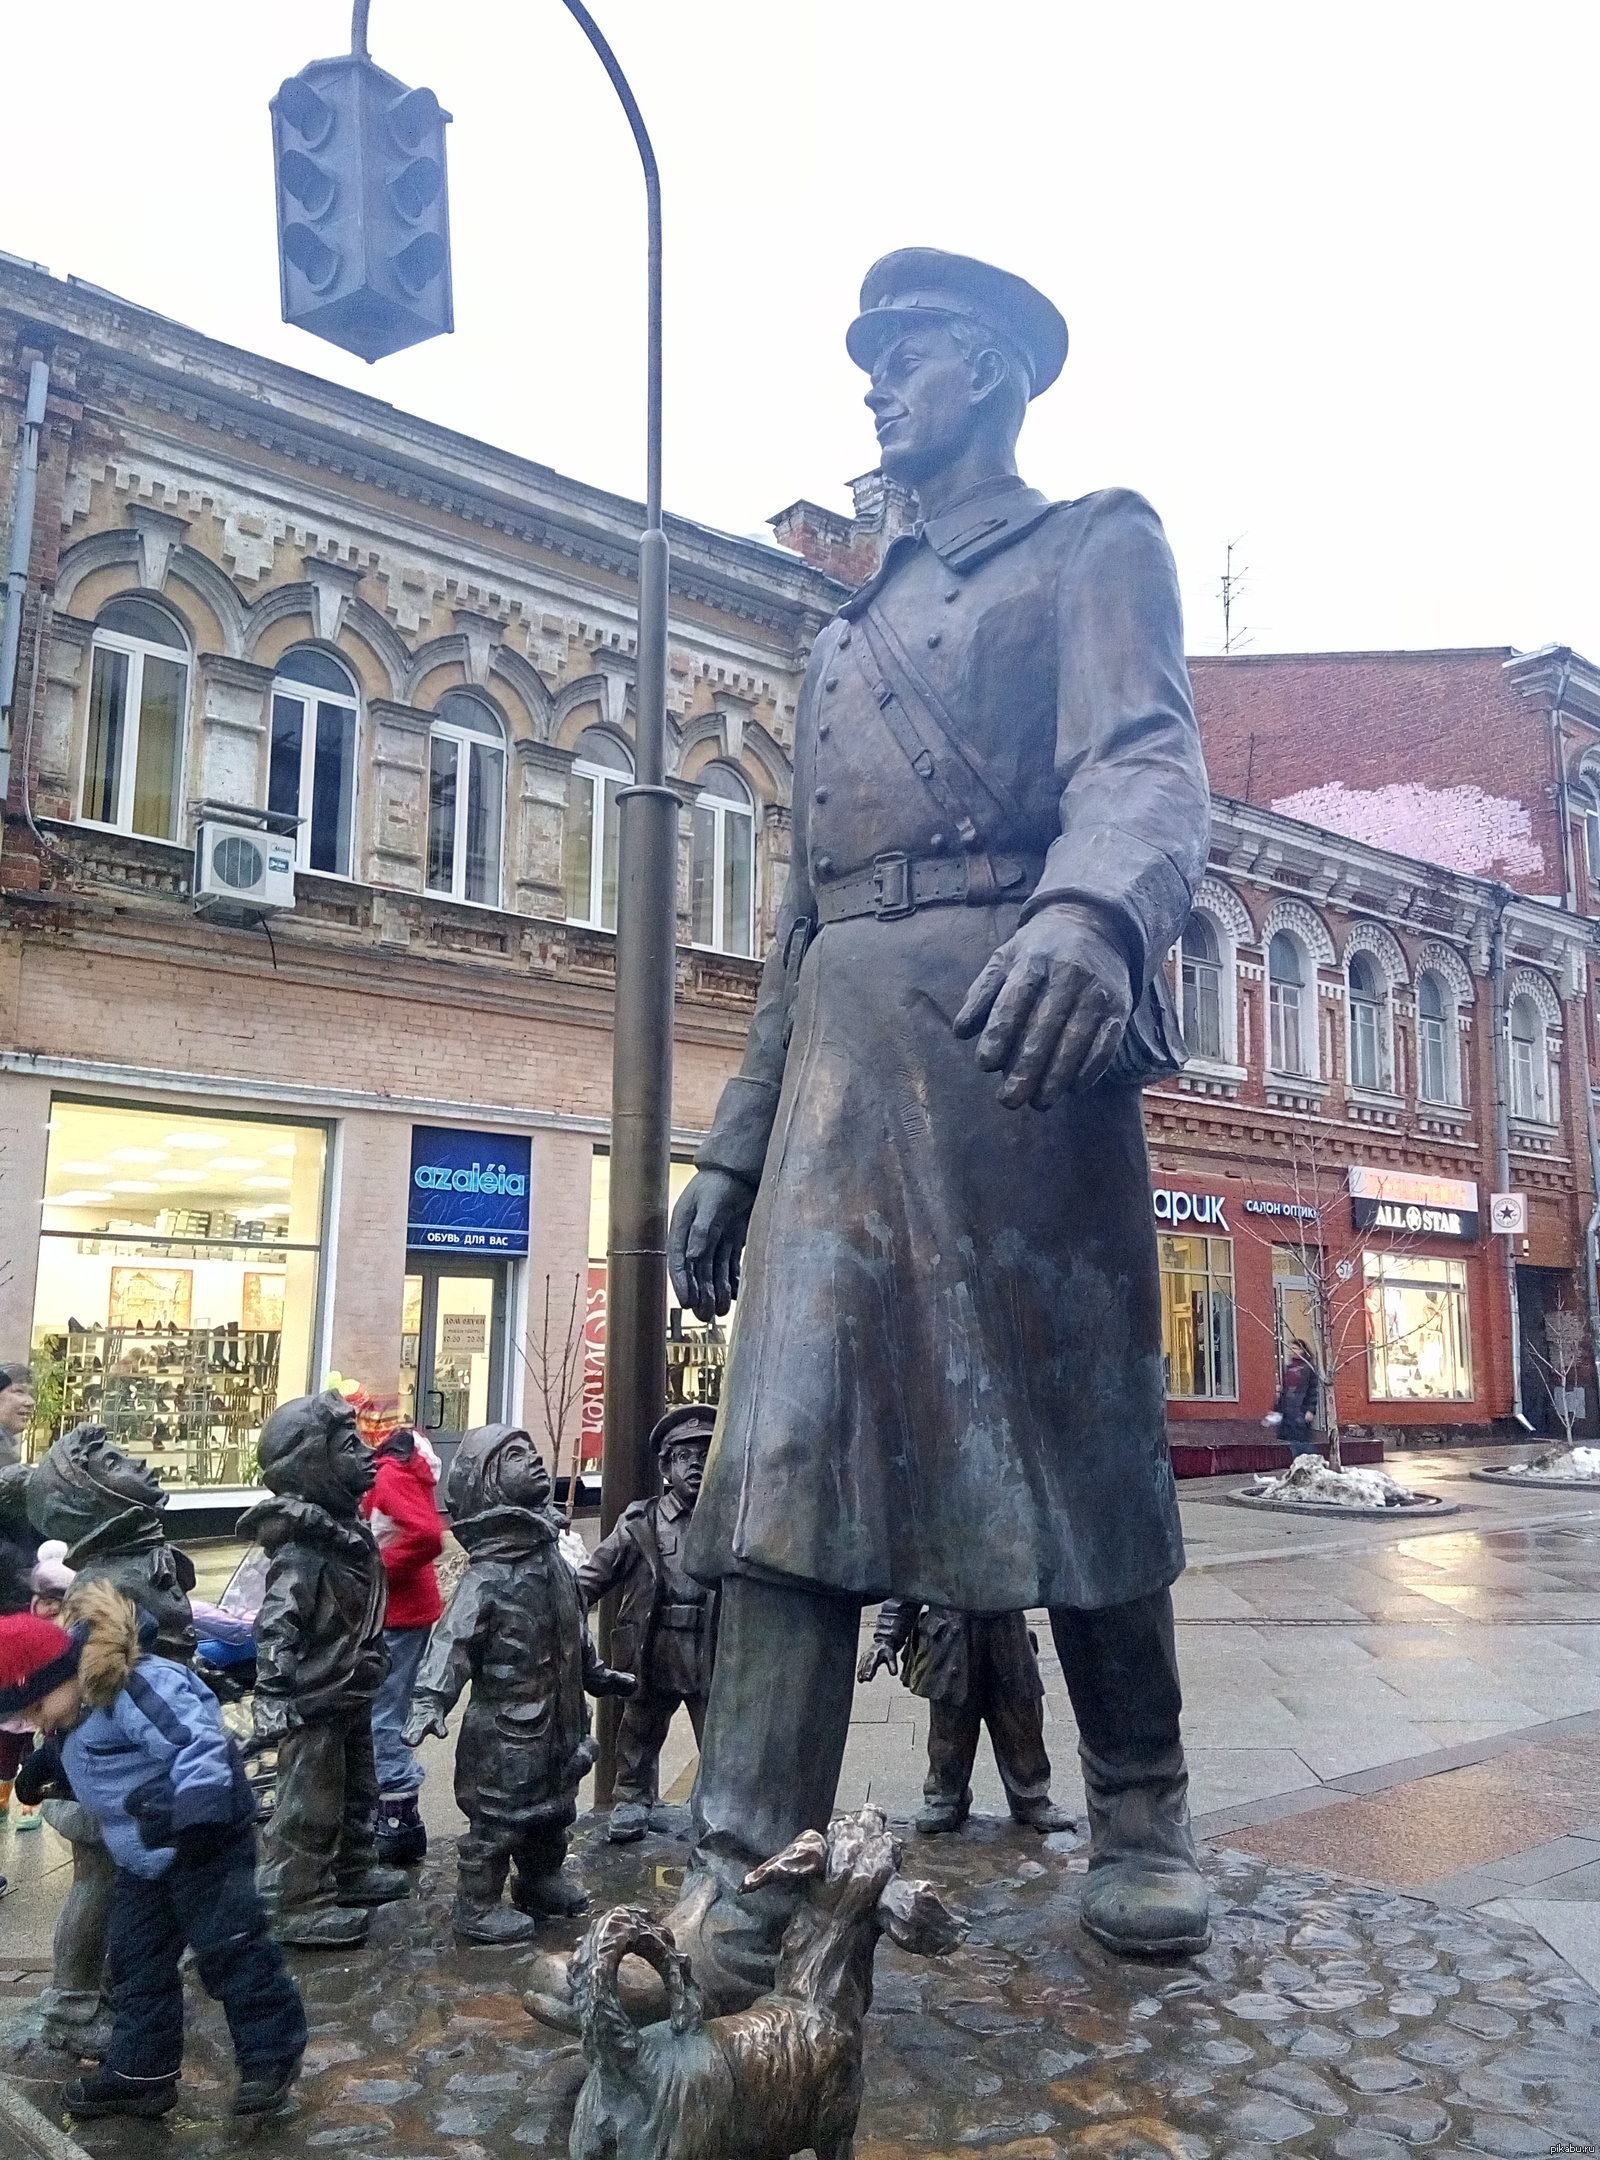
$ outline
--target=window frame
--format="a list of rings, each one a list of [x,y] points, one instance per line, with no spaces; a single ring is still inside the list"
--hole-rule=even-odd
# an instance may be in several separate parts
[[[1507,1061],[1512,1116],[1524,1123],[1551,1125],[1559,1123],[1546,1020],[1532,995],[1525,991],[1513,993],[1507,1004]],[[1519,1007],[1531,1016],[1532,1034],[1523,1038],[1515,1032]],[[1519,1084],[1525,1073],[1527,1084],[1526,1096]]]
[[[1179,937],[1178,960],[1180,1018],[1185,1042],[1193,1057],[1213,1063],[1224,1063],[1230,1055],[1223,986],[1229,974],[1224,954],[1224,938],[1212,918],[1197,908]],[[1192,993],[1194,1013],[1204,1016],[1206,993],[1210,993],[1215,1025],[1215,1047],[1200,1044],[1190,1023]],[[1190,954],[1186,946],[1191,932],[1198,925],[1210,940],[1212,950],[1209,955]]]
[[[178,844],[178,824],[188,762],[190,714],[193,678],[193,657],[190,639],[167,609],[137,593],[117,594],[103,604],[102,612],[121,599],[137,600],[173,624],[175,643],[165,647],[130,633],[95,626],[91,639],[89,677],[75,821],[96,830]],[[157,834],[138,832],[131,821],[137,785],[138,748],[143,718],[144,661],[147,656],[182,664],[183,675],[177,724],[177,752],[167,831]],[[90,816],[83,810],[89,775],[90,734],[97,655],[101,650],[121,653],[129,663],[123,690],[123,714],[118,764],[116,816],[110,821]]]
[[[1389,987],[1377,959],[1365,949],[1348,954],[1345,967],[1347,1011],[1347,1070],[1349,1086],[1367,1093],[1390,1092],[1389,1019]],[[1373,988],[1357,990],[1356,977],[1358,968],[1372,980]],[[1365,1065],[1370,1055],[1370,1077],[1357,1067]]]
[[[709,941],[690,936],[691,948],[746,958],[756,958],[756,815],[753,795],[746,782],[729,767],[723,767],[744,791],[744,800],[717,794],[703,783],[691,806],[696,820],[704,813],[713,819],[712,863],[711,868],[712,935]],[[749,855],[749,890],[747,916],[747,941],[741,949],[727,942],[726,901],[728,819],[742,819],[748,829]],[[693,891],[699,835],[697,828],[692,828],[690,855],[691,897],[691,929],[693,924]],[[715,773],[720,769],[714,762],[707,772]]]
[[[604,919],[605,850],[605,782],[615,783],[620,789],[636,785],[636,769],[630,748],[618,740],[617,747],[628,759],[627,769],[603,765],[599,761],[579,755],[574,760],[569,776],[568,813],[571,806],[571,780],[589,784],[590,851],[588,913],[574,916],[569,905],[566,920],[579,927],[615,934],[615,918],[608,924]],[[564,822],[563,839],[564,850],[570,834],[570,826]],[[563,862],[563,883],[566,890],[566,866]]]
[[[269,697],[267,744],[267,796],[270,809],[272,753],[277,704],[280,697],[302,705],[299,785],[294,815],[300,820],[294,833],[295,870],[355,883],[360,784],[362,730],[361,701],[353,673],[341,659],[303,643],[289,648],[276,662]],[[331,869],[313,864],[315,764],[322,703],[351,714],[350,798],[346,820],[347,843],[345,867]],[[340,692],[284,676],[282,663],[300,649],[315,652],[341,670],[351,686],[348,692]],[[311,725],[306,725],[306,710],[314,716]]]
[[[1403,1251],[1364,1252],[1362,1280],[1367,1354],[1367,1393],[1370,1402],[1468,1402],[1476,1400],[1469,1283],[1465,1262],[1457,1258],[1437,1259]],[[1422,1322],[1392,1338],[1388,1333],[1384,1291],[1417,1292],[1444,1302],[1442,1310],[1449,1312],[1453,1330],[1452,1357],[1465,1386],[1449,1393],[1395,1390],[1389,1369],[1395,1349],[1423,1332]],[[1374,1325],[1375,1312],[1386,1322],[1381,1339]]]
[[[1306,973],[1311,973],[1311,1011],[1315,1011],[1316,967],[1300,940],[1291,930],[1279,929],[1267,940],[1266,977],[1268,994],[1267,1071],[1285,1078],[1308,1079],[1315,1077],[1306,1049]],[[1295,954],[1300,980],[1293,984],[1272,975],[1272,949],[1281,937]],[[1286,1035],[1282,1016],[1293,1012],[1298,1063],[1291,1065],[1277,1062],[1276,1052]],[[1292,989],[1295,995],[1292,1006],[1280,999],[1279,992]]]
[[[1417,976],[1416,1024],[1417,1034],[1417,1094],[1419,1103],[1446,1108],[1460,1108],[1459,1053],[1459,1019],[1455,998],[1448,983],[1436,968],[1424,967]],[[1425,1014],[1422,1009],[1423,983],[1431,981],[1438,986],[1442,1009],[1439,1015]],[[1427,1076],[1431,1043],[1437,1048],[1441,1091],[1437,1095],[1428,1091]],[[1428,1031],[1437,1029],[1436,1044]]]
[[[1164,1385],[1167,1401],[1239,1402],[1240,1398],[1237,1318],[1238,1306],[1235,1240],[1229,1236],[1215,1237],[1189,1231],[1170,1233],[1158,1233],[1158,1260]],[[1177,1303],[1168,1286],[1178,1281],[1204,1284],[1203,1354],[1195,1358],[1196,1378],[1202,1361],[1211,1385],[1196,1392],[1175,1392],[1171,1384],[1177,1355],[1167,1327]],[[1200,1246],[1198,1267],[1169,1262],[1169,1254],[1179,1245]],[[1228,1368],[1224,1375],[1216,1369],[1224,1361]],[[1190,1348],[1200,1350],[1198,1339]],[[1218,1258],[1225,1251],[1225,1266]]]
[[[427,804],[423,849],[423,884],[426,895],[465,905],[499,909],[503,906],[507,776],[509,768],[508,733],[502,720],[485,701],[459,690],[445,693],[430,718],[426,772]],[[469,855],[467,840],[470,815],[474,747],[492,749],[499,762],[499,783],[495,807],[494,888],[491,897],[474,897],[465,892]],[[429,866],[432,850],[433,806],[432,802],[433,748],[436,739],[454,743],[457,752],[450,884],[448,888],[429,882]],[[475,730],[465,723],[451,720],[443,709],[452,699],[471,704],[492,726]],[[466,768],[466,785],[461,784],[463,763]]]

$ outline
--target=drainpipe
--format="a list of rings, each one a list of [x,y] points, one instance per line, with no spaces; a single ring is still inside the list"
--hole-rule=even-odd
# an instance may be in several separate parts
[[[0,805],[9,791],[12,713],[21,625],[32,548],[39,439],[45,415],[49,384],[49,368],[41,359],[32,362],[21,440],[21,454],[8,559],[6,609],[0,636]]]
[[[1571,828],[1569,784],[1565,756],[1563,721],[1563,705],[1570,679],[1573,661],[1570,649],[1566,657],[1550,713],[1552,748],[1555,771],[1558,814],[1567,912],[1578,914],[1576,866]]]
[[[1497,911],[1491,944],[1490,981],[1493,1028],[1494,1112],[1496,1190],[1510,1191],[1509,1128],[1509,1008],[1506,996],[1507,910],[1514,896],[1508,886],[1496,886]],[[1529,1432],[1534,1429],[1524,1410],[1522,1391],[1521,1340],[1514,1240],[1509,1235],[1503,1239],[1505,1284],[1508,1303],[1512,1373],[1512,1417]]]
[[[1595,1365],[1598,1389],[1600,1385],[1600,1143],[1594,1101],[1594,1076],[1589,1057],[1589,1030],[1591,1022],[1587,978],[1580,1006],[1577,1046],[1583,1054],[1584,1069],[1582,1079],[1586,1129],[1594,1202],[1585,1227],[1585,1285],[1589,1327],[1591,1359]]]

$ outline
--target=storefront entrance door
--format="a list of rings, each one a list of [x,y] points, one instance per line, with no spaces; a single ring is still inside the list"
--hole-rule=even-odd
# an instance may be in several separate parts
[[[428,1430],[446,1463],[462,1433],[503,1416],[507,1268],[504,1262],[463,1260],[413,1254],[405,1281],[402,1329],[399,1418]]]

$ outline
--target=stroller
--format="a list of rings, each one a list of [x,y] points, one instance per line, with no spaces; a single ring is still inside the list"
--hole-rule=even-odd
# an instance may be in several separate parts
[[[266,1588],[267,1554],[256,1545],[240,1560],[216,1605],[192,1600],[198,1637],[193,1668],[221,1703],[223,1724],[241,1748],[262,1815],[269,1813],[275,1797],[276,1748],[255,1741],[252,1697],[257,1674],[254,1622]]]

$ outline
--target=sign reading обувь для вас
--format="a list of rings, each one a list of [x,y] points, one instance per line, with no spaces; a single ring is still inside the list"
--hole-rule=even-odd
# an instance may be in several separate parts
[[[407,1246],[414,1249],[520,1256],[528,1252],[531,1145],[529,1138],[468,1130],[414,1126],[408,1196]]]

